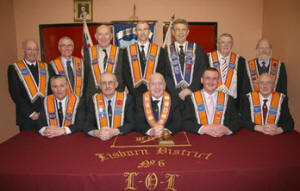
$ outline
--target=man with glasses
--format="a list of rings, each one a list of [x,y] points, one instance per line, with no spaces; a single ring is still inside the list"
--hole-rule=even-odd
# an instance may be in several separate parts
[[[275,84],[272,74],[264,73],[259,76],[258,83],[258,87],[259,91],[254,91],[249,93],[242,98],[240,111],[242,115],[243,126],[253,131],[257,131],[269,135],[275,135],[279,134],[293,130],[294,126],[294,121],[289,111],[288,102],[288,98],[284,94],[274,91]]]
[[[106,72],[101,74],[99,86],[101,90],[101,93],[97,93],[92,96],[88,103],[87,120],[84,131],[89,135],[95,137],[99,138],[104,141],[108,140],[115,136],[120,135],[124,135],[130,132],[134,129],[135,118],[134,109],[134,102],[132,97],[124,92],[115,91],[118,86],[118,82],[116,76],[112,73]]]
[[[47,64],[37,60],[39,52],[39,48],[36,42],[32,40],[27,40],[22,43],[22,47],[24,52],[24,59],[20,60],[13,64],[8,67],[8,82],[10,95],[16,106],[16,123],[19,127],[20,131],[27,130],[38,130],[37,120],[39,119],[40,112],[42,105],[42,100],[48,93],[48,69]]]

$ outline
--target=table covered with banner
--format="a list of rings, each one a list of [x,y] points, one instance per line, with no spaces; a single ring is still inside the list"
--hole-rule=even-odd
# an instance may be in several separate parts
[[[201,136],[185,132],[181,132],[172,137],[174,145],[158,145],[158,141],[134,132],[124,136],[120,136],[105,142],[99,139],[90,137],[82,133],[77,133],[50,139],[39,135],[34,132],[23,132],[0,144],[0,190],[45,190],[54,191],[67,190],[78,191],[87,190],[92,191],[111,190],[137,190],[150,191],[213,190],[252,190],[300,190],[300,133],[292,132],[275,136],[269,136],[246,130],[242,130],[235,135],[218,138],[213,138],[205,135]]]

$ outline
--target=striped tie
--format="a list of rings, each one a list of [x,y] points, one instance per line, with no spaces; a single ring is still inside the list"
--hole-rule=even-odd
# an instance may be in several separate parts
[[[223,69],[221,73],[222,73],[222,80],[225,84],[228,69],[228,65],[227,61],[225,57],[222,58],[222,63]]]

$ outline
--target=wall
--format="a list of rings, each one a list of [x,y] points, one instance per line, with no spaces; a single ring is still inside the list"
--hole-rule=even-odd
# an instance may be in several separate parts
[[[0,90],[1,94],[0,105],[0,114],[1,112],[0,119],[1,126],[0,133],[0,142],[12,136],[18,132],[18,129],[15,124],[15,111],[14,105],[9,95],[8,90],[7,74],[7,69],[8,65],[12,63],[16,60],[17,56],[16,39],[15,24],[13,2],[10,0],[0,0],[0,24],[1,28],[0,33],[0,39],[1,43],[0,50]]]
[[[296,100],[300,97],[299,82],[299,78],[300,64],[297,63],[299,59],[299,48],[300,40],[299,36],[300,32],[300,11],[299,13],[300,5],[300,1],[296,0],[288,0],[284,1],[278,0],[264,0],[263,25],[263,35],[269,39],[273,45],[273,53],[274,57],[279,59],[285,62],[287,70],[288,76],[288,86],[289,106],[295,121],[296,122],[300,120],[300,115],[296,115],[300,113],[300,102]],[[300,131],[300,127],[297,122],[295,126],[298,131]]]

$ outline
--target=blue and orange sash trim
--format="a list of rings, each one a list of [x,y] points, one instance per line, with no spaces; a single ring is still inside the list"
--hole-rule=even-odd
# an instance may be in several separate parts
[[[39,83],[38,87],[36,83],[32,74],[30,70],[23,60],[19,60],[21,61],[17,61],[14,65],[17,73],[24,86],[29,97],[32,103],[40,96],[41,97],[45,97],[47,93],[48,85],[48,69],[46,64],[42,62],[37,62],[37,64],[39,75]]]
[[[95,108],[95,114],[96,116],[98,129],[99,129],[103,127],[118,128],[123,125],[124,119],[125,107],[127,96],[128,95],[124,92],[117,92],[116,94],[116,98],[113,112],[112,117],[112,124],[109,124],[108,112],[107,112],[103,95],[102,93],[95,94],[93,97],[93,100]]]

